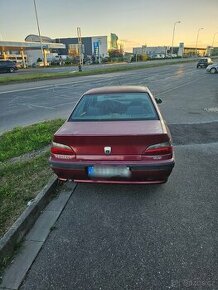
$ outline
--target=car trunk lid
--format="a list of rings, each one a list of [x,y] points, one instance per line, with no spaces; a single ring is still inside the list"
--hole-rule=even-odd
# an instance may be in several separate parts
[[[134,155],[141,155],[148,146],[159,143],[169,141],[169,137],[165,126],[163,122],[159,120],[154,120],[150,121],[133,121],[125,122],[127,121],[91,122],[66,122],[53,137],[55,142],[67,145],[71,147],[75,153],[77,159],[89,159],[92,155],[92,159],[98,159],[104,157],[108,160],[116,158],[121,159],[117,156],[129,156],[129,159],[135,159]],[[111,152],[107,152],[107,147],[108,149]]]

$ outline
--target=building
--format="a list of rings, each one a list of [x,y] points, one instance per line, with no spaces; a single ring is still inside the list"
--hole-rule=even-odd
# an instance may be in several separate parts
[[[22,67],[31,66],[38,61],[44,59],[45,65],[49,62],[58,57],[68,57],[77,58],[82,50],[82,57],[88,58],[98,62],[101,62],[102,59],[109,56],[108,51],[110,49],[118,49],[118,38],[116,34],[111,33],[110,37],[106,36],[102,36],[82,37],[82,48],[78,42],[78,38],[60,38],[52,39],[46,36],[41,36],[41,40],[38,35],[31,34],[26,37],[24,42],[0,41],[0,59],[10,59],[20,63]]]
[[[116,34],[112,33],[111,32],[109,39],[109,49],[112,50],[117,50],[119,48],[118,45],[118,36]]]
[[[40,37],[38,35],[30,34],[25,38],[25,42],[37,43],[38,45],[38,49],[30,49],[32,50],[27,49],[26,51],[28,62],[31,65],[37,62],[37,60],[41,59],[42,61],[42,55],[40,39],[42,43],[43,55],[45,62],[46,65],[48,63],[46,62],[51,62],[57,55],[58,57],[58,50],[60,49],[64,49],[65,47],[65,45],[61,43],[57,43],[53,40],[50,38],[46,36],[41,36],[41,40]]]
[[[145,50],[145,54],[146,54],[151,58],[164,58],[168,56],[170,52],[170,47],[166,46],[158,46],[154,47],[156,46],[148,47],[146,45]]]
[[[101,59],[109,56],[108,51],[111,50],[118,50],[119,48],[118,41],[118,37],[116,34],[112,33],[108,36],[99,36],[81,37],[82,45],[82,50],[84,57],[95,58],[95,60],[99,60]],[[54,41],[57,43],[61,43],[65,44],[66,48],[64,49],[59,50],[59,54],[64,55],[74,56],[79,54],[79,50],[78,37],[74,37],[72,38],[56,38]],[[119,47],[123,47],[121,43]]]
[[[218,47],[213,47],[211,50],[211,51],[210,55],[213,56],[218,56]]]
[[[207,50],[206,48],[192,47],[188,47],[184,46],[184,43],[180,43],[179,46],[178,52],[178,56],[185,57],[199,56],[203,56],[207,55]]]
[[[95,36],[91,37],[81,37],[82,45],[82,51],[84,56],[87,57],[94,57],[97,59],[103,58],[108,56],[108,37],[106,36]],[[60,55],[78,56],[79,54],[79,49],[78,38],[56,38],[55,41],[57,43],[62,43],[65,45],[65,49],[59,49],[58,51]]]
[[[142,55],[146,55],[150,58],[164,58],[168,55],[170,51],[170,47],[164,46],[155,46],[149,47],[145,45],[144,46],[135,48],[133,48],[133,54]]]
[[[147,46],[143,46],[141,47],[137,47],[133,48],[133,54],[136,55],[142,55],[146,54],[145,47]]]
[[[20,66],[27,67],[25,66],[30,66],[38,60],[39,58],[42,59],[42,52],[43,49],[43,54],[45,61],[54,54],[57,54],[58,49],[64,49],[65,45],[61,43],[50,42],[50,38],[44,38],[43,42],[42,43],[42,49],[41,51],[41,45],[39,41],[39,37],[31,35],[27,37],[25,42],[5,41],[0,41],[0,59],[8,59],[16,61]],[[30,40],[34,40],[35,41],[30,41]],[[45,42],[49,40],[49,42]]]
[[[206,55],[207,53],[207,55],[212,57],[213,56],[218,56],[218,47],[216,47],[208,46],[207,49]]]
[[[25,39],[26,42],[40,42],[40,38],[39,35],[29,34],[31,35],[28,35]],[[41,41],[44,43],[53,43],[54,41],[50,38],[46,36],[41,36]]]
[[[133,49],[133,54],[147,55],[148,57],[153,58],[163,58],[171,56],[171,52],[174,58],[175,57],[189,57],[198,55],[199,56],[203,56],[207,55],[207,50],[206,48],[202,48],[188,47],[184,46],[184,43],[180,43],[179,46],[172,47],[168,46],[153,46],[151,47],[145,46],[134,48]]]

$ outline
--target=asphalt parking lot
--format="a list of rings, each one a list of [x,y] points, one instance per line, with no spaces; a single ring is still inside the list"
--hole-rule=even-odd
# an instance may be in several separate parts
[[[218,152],[218,75],[211,75],[202,70],[197,70],[193,64],[180,64],[173,66],[79,78],[68,80],[49,81],[30,84],[20,84],[0,87],[0,132],[12,128],[16,125],[24,125],[39,121],[56,117],[66,118],[81,94],[90,88],[105,85],[115,85],[130,84],[147,85],[156,96],[162,98],[161,110],[173,133],[176,155],[176,165],[168,182],[163,185],[113,185],[79,184],[72,190],[70,198],[26,276],[20,289],[102,289],[203,289],[218,289],[217,244],[217,193],[218,181],[217,176]]]
[[[20,289],[164,289],[217,289],[217,234],[215,230],[217,221],[217,193],[218,180],[212,173],[216,171],[218,161],[217,148],[217,143],[205,145],[188,145],[176,147],[176,167],[168,183],[160,186],[118,185],[96,185],[78,184],[71,197],[27,275]]]

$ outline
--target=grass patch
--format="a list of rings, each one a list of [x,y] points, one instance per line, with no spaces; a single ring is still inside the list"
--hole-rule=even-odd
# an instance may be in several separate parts
[[[64,121],[60,119],[57,119],[36,124],[22,128],[20,127],[16,128],[11,131],[7,132],[0,136],[0,161],[3,162],[13,157],[16,157],[29,152],[40,149],[51,143],[53,135],[57,130],[63,123]]]
[[[19,215],[26,209],[28,202],[36,197],[36,196],[48,182],[50,178],[54,175],[48,163],[50,152],[45,146],[49,144],[55,131],[63,124],[63,120],[57,119],[58,120],[49,121],[21,128],[17,128],[11,131],[7,132],[0,136],[1,158],[2,162],[0,162],[0,237],[4,235],[4,234],[16,220]],[[8,161],[8,159],[26,153],[32,153],[33,150],[41,149],[41,148],[45,149],[36,152],[40,154],[30,154],[23,156],[26,157]],[[0,273],[8,261],[7,256],[4,261],[0,261]]]
[[[24,162],[20,162],[13,164],[2,164],[0,168],[0,236],[3,235],[7,228],[11,226],[16,219],[22,212],[27,206],[27,202],[35,197],[38,191],[40,191],[47,183],[49,179],[53,174],[48,164],[49,152],[46,152],[41,156],[29,161]]]
[[[169,61],[165,60],[167,61],[160,63],[155,63],[155,61],[151,63],[146,63],[139,65],[130,64],[132,65],[126,65],[104,68],[99,68],[87,71],[78,72],[78,71],[73,73],[71,72],[58,72],[44,73],[42,72],[40,73],[36,71],[35,73],[31,73],[23,75],[19,75],[14,74],[9,76],[3,77],[0,78],[0,84],[4,84],[12,82],[20,82],[33,81],[50,79],[65,78],[80,76],[84,76],[101,74],[133,70],[137,70],[154,67],[158,67],[167,65],[171,65],[196,61],[197,60],[191,60],[185,59],[187,60],[180,59],[182,60]]]

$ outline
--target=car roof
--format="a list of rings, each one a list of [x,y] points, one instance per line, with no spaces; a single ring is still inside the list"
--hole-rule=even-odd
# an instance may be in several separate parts
[[[91,89],[84,93],[84,95],[96,94],[109,93],[148,93],[149,91],[149,89],[147,87],[143,86],[104,86],[106,87],[95,88]]]

